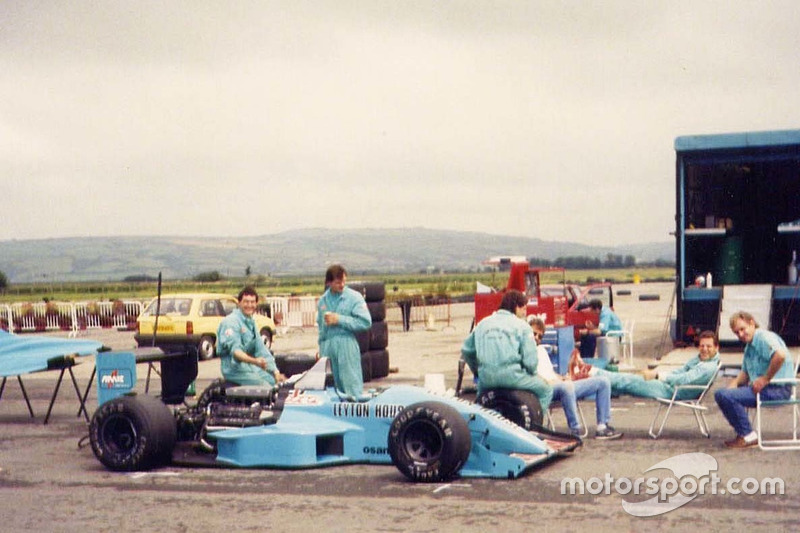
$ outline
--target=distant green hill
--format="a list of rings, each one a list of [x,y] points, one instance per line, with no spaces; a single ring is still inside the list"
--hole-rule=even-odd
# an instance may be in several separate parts
[[[189,278],[201,272],[218,271],[224,276],[242,276],[249,265],[252,274],[278,275],[283,274],[318,274],[334,261],[345,264],[351,272],[414,272],[430,268],[450,270],[479,268],[481,261],[493,256],[527,256],[553,260],[558,257],[575,256],[604,257],[608,254],[633,255],[640,261],[674,260],[674,245],[670,242],[612,247],[589,246],[575,243],[551,242],[535,238],[501,236],[482,233],[435,230],[423,228],[338,230],[312,228],[254,237],[176,237],[162,236],[98,237],[0,241],[0,268],[12,283],[43,281],[111,281],[137,275],[156,275],[160,270],[166,279]]]

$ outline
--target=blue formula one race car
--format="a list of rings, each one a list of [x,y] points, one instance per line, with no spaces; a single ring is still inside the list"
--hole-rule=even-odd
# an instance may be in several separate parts
[[[205,389],[194,406],[184,405],[182,393],[172,406],[150,395],[124,394],[100,404],[90,423],[90,442],[96,458],[112,471],[144,470],[169,464],[298,469],[353,463],[394,464],[410,481],[435,482],[457,477],[517,478],[538,463],[572,452],[581,443],[579,439],[542,428],[535,432],[524,429],[493,410],[459,399],[435,394],[417,386],[396,385],[370,395],[366,401],[353,402],[342,398],[330,384],[329,361],[323,357],[309,370],[276,387],[229,386],[219,379]],[[188,376],[177,387],[185,391]],[[162,380],[170,376],[162,371]]]

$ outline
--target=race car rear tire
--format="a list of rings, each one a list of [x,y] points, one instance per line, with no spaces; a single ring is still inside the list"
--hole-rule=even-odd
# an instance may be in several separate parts
[[[538,397],[529,391],[505,389],[492,389],[481,393],[474,401],[484,407],[496,411],[504,417],[528,431],[533,430],[542,425],[543,419],[543,414]]]
[[[471,436],[467,423],[456,409],[443,403],[433,401],[413,404],[405,408],[394,419],[388,435],[388,447],[392,463],[409,479],[416,482],[435,482],[444,481],[456,476],[468,459],[471,448]]]
[[[108,468],[115,471],[138,471],[147,470],[169,463],[175,443],[177,431],[176,422],[169,408],[157,398],[145,395],[125,395],[110,400],[100,406],[94,414],[90,424],[90,441],[93,452],[99,461]]]
[[[214,358],[216,354],[215,345],[215,341],[213,337],[209,335],[203,335],[201,338],[197,348],[198,356],[198,360],[209,360]]]

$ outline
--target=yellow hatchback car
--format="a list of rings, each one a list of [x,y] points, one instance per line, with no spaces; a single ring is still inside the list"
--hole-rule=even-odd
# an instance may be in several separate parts
[[[154,345],[166,350],[196,350],[200,360],[206,360],[215,357],[216,353],[215,345],[218,326],[223,318],[233,311],[238,305],[236,298],[230,295],[209,293],[177,293],[161,295],[160,309],[157,297],[149,302],[137,319],[137,330],[134,337],[139,347]],[[270,317],[257,312],[254,316],[258,330],[266,346],[271,348],[276,329],[274,322]],[[158,312],[158,329],[154,343],[153,334]]]

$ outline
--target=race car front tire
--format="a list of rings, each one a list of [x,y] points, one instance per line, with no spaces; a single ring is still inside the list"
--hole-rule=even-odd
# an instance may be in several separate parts
[[[416,482],[435,482],[444,481],[456,476],[467,460],[471,449],[471,436],[467,423],[457,410],[443,403],[433,401],[413,404],[405,408],[394,419],[388,435],[388,448],[393,464],[409,479]]]
[[[496,411],[504,417],[525,429],[529,431],[536,429],[542,425],[543,419],[543,414],[539,400],[533,393],[523,390],[499,389],[491,389],[483,392],[476,398],[475,402],[486,408]]]
[[[177,436],[176,422],[169,408],[157,398],[145,395],[124,395],[108,401],[100,406],[94,414],[90,424],[90,441],[93,452],[99,461],[108,468],[115,471],[138,471],[147,470],[169,463]]]

